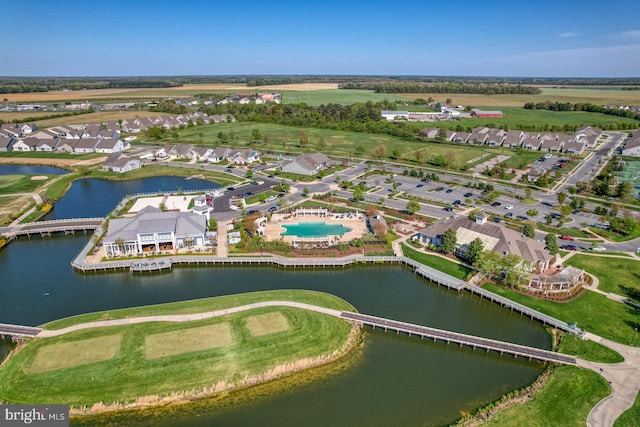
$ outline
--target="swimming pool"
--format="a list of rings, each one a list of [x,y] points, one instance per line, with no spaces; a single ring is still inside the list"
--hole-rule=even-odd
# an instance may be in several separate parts
[[[333,235],[343,235],[353,230],[340,224],[328,224],[324,222],[303,222],[297,224],[281,225],[287,230],[280,235],[287,236],[296,236],[300,238],[308,237],[311,238],[325,237]]]

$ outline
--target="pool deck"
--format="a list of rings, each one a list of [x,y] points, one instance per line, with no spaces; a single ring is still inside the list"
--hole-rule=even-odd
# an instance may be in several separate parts
[[[361,237],[368,231],[365,216],[361,214],[351,214],[351,218],[344,214],[335,214],[327,216],[296,216],[285,214],[274,214],[271,219],[264,228],[264,236],[270,241],[282,239],[284,242],[292,243],[294,239],[299,240],[301,238],[294,236],[282,236],[281,234],[287,231],[282,225],[286,225],[310,222],[324,222],[328,224],[340,224],[351,229],[351,231],[341,236],[332,237],[335,242],[348,242],[353,239]]]

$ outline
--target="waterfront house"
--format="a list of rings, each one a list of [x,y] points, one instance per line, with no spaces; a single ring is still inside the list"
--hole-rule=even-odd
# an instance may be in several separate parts
[[[96,138],[98,142],[95,147],[95,151],[98,153],[114,153],[122,151],[128,148],[130,148],[130,144],[128,143],[125,144],[122,140],[118,139],[106,138]]]
[[[479,215],[474,221],[464,216],[457,217],[451,220],[447,219],[438,221],[422,230],[413,238],[428,246],[440,247],[441,239],[447,229],[452,229],[456,231],[457,240],[455,254],[461,258],[465,258],[466,251],[470,243],[478,237],[483,243],[484,250],[490,250],[504,255],[513,254],[517,255],[524,260],[531,262],[532,270],[546,271],[556,258],[545,248],[545,244],[526,237],[517,231],[500,224],[487,222],[487,216]]]
[[[120,173],[128,172],[128,171],[140,168],[142,164],[141,160],[136,158],[132,158],[121,152],[116,152],[109,155],[103,164],[101,169],[108,171],[112,171]]]
[[[163,212],[156,208],[149,206],[141,210],[133,217],[113,219],[109,221],[107,232],[103,242],[107,258],[127,256],[142,256],[149,253],[167,252],[175,254],[181,248],[187,248],[197,246],[205,246],[207,217],[189,212],[169,211]]]

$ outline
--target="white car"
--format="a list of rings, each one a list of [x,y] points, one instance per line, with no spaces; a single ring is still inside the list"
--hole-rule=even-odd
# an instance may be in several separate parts
[[[598,246],[590,248],[591,251],[606,251],[606,248],[602,246]]]
[[[510,204],[508,205],[507,206],[506,204],[505,209],[510,210],[514,208],[514,206]]]
[[[553,155],[551,154],[546,154],[543,156],[545,159],[549,159],[553,157]]]

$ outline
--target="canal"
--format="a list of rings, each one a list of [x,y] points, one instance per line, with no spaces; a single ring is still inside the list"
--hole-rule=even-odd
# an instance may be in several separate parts
[[[81,233],[74,236],[59,235],[48,238],[21,238],[0,252],[0,322],[35,325],[66,316],[95,311],[262,290],[290,288],[324,291],[345,299],[363,313],[545,348],[550,348],[550,337],[540,324],[463,292],[459,293],[433,285],[401,267],[357,267],[339,270],[283,270],[269,267],[249,268],[177,268],[168,273],[148,275],[121,273],[84,275],[74,272],[69,263],[89,238]],[[367,331],[364,345],[352,366],[334,373],[279,388],[277,380],[272,392],[257,394],[250,390],[234,393],[230,405],[213,404],[213,399],[172,407],[101,416],[73,424],[233,426],[259,425],[263,426],[334,425],[400,426],[441,425],[455,421],[460,415],[497,398],[506,392],[528,385],[544,369],[539,363],[376,331]],[[195,188],[204,184],[177,178],[153,178],[145,180],[124,182],[85,180],[74,183],[69,192],[53,210],[73,213],[61,217],[105,215],[126,193]],[[0,350],[0,354],[7,349],[6,343]]]

